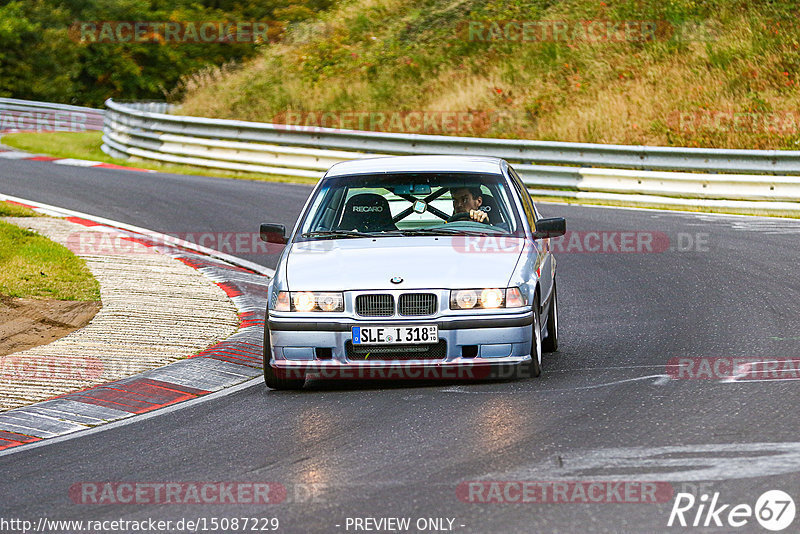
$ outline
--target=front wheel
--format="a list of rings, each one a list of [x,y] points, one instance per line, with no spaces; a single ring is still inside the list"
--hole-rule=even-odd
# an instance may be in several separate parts
[[[297,390],[302,388],[305,382],[305,378],[285,378],[278,375],[282,372],[278,372],[270,366],[271,354],[271,346],[269,334],[269,329],[265,326],[263,353],[263,373],[266,386],[272,389],[281,390]]]
[[[542,342],[543,352],[554,352],[558,350],[558,312],[557,289],[556,283],[554,278],[553,283],[551,301],[546,323],[547,331],[547,335]]]
[[[538,377],[541,373],[542,349],[541,322],[538,302],[535,302],[533,308],[533,330],[531,344],[531,362],[530,375],[533,377]]]

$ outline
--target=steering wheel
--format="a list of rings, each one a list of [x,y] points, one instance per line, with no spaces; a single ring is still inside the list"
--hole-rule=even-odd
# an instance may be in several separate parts
[[[454,222],[458,221],[467,220],[472,221],[472,217],[471,219],[469,212],[457,212],[459,213],[455,213],[450,217],[448,218],[447,222]]]

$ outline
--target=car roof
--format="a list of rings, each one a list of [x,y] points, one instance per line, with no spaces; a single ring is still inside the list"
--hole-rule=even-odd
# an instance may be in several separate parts
[[[413,172],[473,172],[495,174],[502,174],[504,160],[492,157],[445,155],[426,155],[424,156],[386,156],[346,161],[335,164],[329,169],[325,176],[329,177],[358,174]]]

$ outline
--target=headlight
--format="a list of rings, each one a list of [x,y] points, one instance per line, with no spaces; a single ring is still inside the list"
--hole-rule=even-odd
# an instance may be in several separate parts
[[[481,292],[480,301],[483,308],[498,308],[503,305],[505,298],[505,291],[501,291],[500,289],[485,289]]]
[[[523,307],[525,304],[521,291],[516,287],[511,288],[492,288],[451,290],[450,295],[450,309],[486,309],[509,308]]]
[[[310,292],[296,292],[291,294],[291,299],[293,307],[296,311],[306,312],[311,311],[316,307],[316,299],[314,294]]]
[[[451,309],[469,309],[475,307],[478,302],[478,293],[474,290],[459,290],[457,291],[451,291],[450,305]]]
[[[274,310],[279,311],[320,312],[340,312],[344,311],[343,296],[342,292],[304,292],[279,292],[276,301]]]

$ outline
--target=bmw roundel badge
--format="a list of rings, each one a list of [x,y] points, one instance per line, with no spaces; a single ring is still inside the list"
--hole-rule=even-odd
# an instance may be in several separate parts
[[[390,279],[391,283],[396,284],[400,284],[402,281],[403,283],[403,278],[399,276],[395,276]]]

